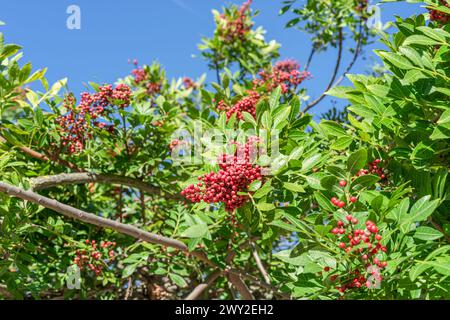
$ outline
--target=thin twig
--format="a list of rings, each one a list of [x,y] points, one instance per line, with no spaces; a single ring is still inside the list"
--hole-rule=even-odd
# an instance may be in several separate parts
[[[305,107],[304,112],[306,112],[310,109],[316,105],[326,96],[325,93],[326,92],[332,87],[335,80],[337,76],[340,66],[342,58],[343,44],[343,33],[342,28],[339,28],[339,35],[338,50],[338,54],[336,64],[331,78],[329,82],[329,83],[324,91],[321,95],[321,96]]]
[[[256,245],[252,242],[251,244],[253,257],[254,257],[256,264],[258,268],[266,283],[269,284],[271,283],[269,275],[264,266],[261,260],[257,251]]]
[[[304,71],[308,71],[309,68],[311,64],[313,57],[315,54],[316,50],[314,46],[312,47],[314,48],[312,48],[308,58],[307,62],[305,66]]]

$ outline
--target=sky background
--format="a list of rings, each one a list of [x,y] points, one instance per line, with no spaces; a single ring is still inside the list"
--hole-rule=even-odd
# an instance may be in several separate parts
[[[20,44],[23,48],[24,55],[23,62],[32,61],[34,69],[49,67],[46,76],[50,83],[68,76],[69,89],[77,94],[85,90],[85,83],[92,81],[100,83],[110,83],[128,74],[133,67],[126,61],[136,58],[140,64],[149,64],[156,59],[164,66],[169,78],[185,76],[196,78],[207,72],[209,81],[215,81],[215,77],[208,69],[197,48],[202,37],[213,35],[214,25],[211,10],[230,3],[242,4],[242,1],[200,0],[133,0],[121,1],[99,0],[20,0],[12,1],[0,0],[0,20],[7,24],[0,29],[5,35],[6,42]],[[281,45],[281,58],[292,58],[303,64],[307,59],[310,49],[309,36],[295,29],[285,29],[285,24],[293,15],[278,16],[278,12],[282,5],[282,0],[254,0],[253,8],[261,10],[261,14],[256,19],[256,26],[262,25],[267,31],[266,40],[276,39]],[[313,78],[304,84],[312,98],[316,97],[323,91],[329,80],[335,63],[336,51],[331,51],[316,57],[310,68]],[[416,13],[426,12],[421,6],[404,3],[386,3],[381,6],[383,23],[393,20],[395,15],[406,17]],[[351,73],[366,73],[377,60],[371,50],[381,45],[376,43],[365,48],[365,59],[360,59],[353,69]],[[70,30],[66,28],[67,7],[73,4],[81,8],[81,30]],[[312,113],[320,114],[331,107],[330,99],[325,99]],[[351,54],[346,52],[343,66],[350,61]]]

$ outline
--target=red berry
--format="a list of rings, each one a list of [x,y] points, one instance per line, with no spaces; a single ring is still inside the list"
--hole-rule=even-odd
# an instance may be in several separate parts
[[[340,179],[339,184],[341,187],[345,187],[347,185],[347,181],[343,180],[341,180]]]
[[[358,223],[358,219],[354,218],[352,219],[351,220],[352,225],[353,224],[357,224]]]
[[[344,206],[346,205],[344,201],[339,201],[338,206],[340,208],[346,207]]]
[[[375,237],[376,240],[379,241],[382,239],[381,235],[377,234]]]
[[[345,225],[344,224],[342,221],[338,221],[337,224],[340,228],[341,227]]]
[[[349,200],[351,200],[349,201],[353,203],[357,202],[357,197],[353,196],[351,196]]]
[[[340,242],[339,245],[340,248],[343,249],[347,246],[346,245],[344,242]]]
[[[324,271],[327,272],[331,269],[329,268],[331,267],[327,266],[325,268],[324,266]]]
[[[339,232],[339,228],[335,227],[337,228],[333,228],[331,231],[331,233],[336,234],[340,233]]]
[[[378,258],[374,258],[373,261],[374,264],[378,265],[380,262]]]

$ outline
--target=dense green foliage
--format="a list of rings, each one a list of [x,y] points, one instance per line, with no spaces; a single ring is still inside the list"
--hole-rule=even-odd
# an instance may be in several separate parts
[[[190,252],[141,241],[121,233],[68,218],[44,206],[0,193],[0,298],[55,298],[118,298],[183,299],[215,269],[223,273],[200,297],[226,299],[247,297],[227,272],[232,268],[248,275],[242,277],[254,298],[333,299],[450,299],[450,188],[448,184],[450,124],[450,25],[428,20],[428,14],[395,20],[392,34],[377,30],[381,49],[376,50],[385,73],[370,75],[348,75],[352,86],[332,86],[326,94],[349,102],[346,112],[329,112],[318,123],[303,109],[310,102],[302,85],[309,75],[292,61],[285,62],[291,75],[286,79],[278,59],[278,43],[264,41],[264,30],[253,26],[250,2],[240,7],[232,6],[214,14],[216,29],[212,39],[204,39],[200,47],[209,67],[217,71],[217,83],[187,79],[168,80],[160,64],[139,66],[110,88],[92,82],[89,98],[99,102],[89,102],[91,109],[82,109],[87,96],[78,98],[66,90],[65,78],[50,86],[44,78],[45,69],[31,73],[31,64],[19,64],[20,47],[0,41],[0,181],[23,188],[93,214],[184,242]],[[303,7],[288,0],[280,12],[296,16],[288,24],[289,28],[297,25],[312,35],[312,49],[317,54],[347,39],[354,42],[357,54],[373,35],[365,23],[371,14],[357,1],[308,1]],[[226,210],[223,201],[203,197],[193,204],[180,195],[181,191],[196,183],[201,189],[209,186],[201,177],[209,173],[226,187],[230,180],[220,180],[219,170],[229,171],[215,161],[223,152],[232,155],[239,149],[234,142],[257,134],[261,143],[270,140],[269,149],[248,166],[265,171],[263,178],[251,177],[232,194],[243,199],[236,210]],[[38,185],[47,176],[85,172],[102,175],[104,180]],[[67,288],[69,267],[82,264],[80,289]],[[429,9],[450,14],[450,10],[438,1],[428,3]],[[201,161],[185,162],[183,155],[200,150]],[[204,252],[211,264],[197,258],[192,252]],[[33,90],[26,85],[40,81],[43,89]],[[229,144],[218,144],[210,132]],[[269,152],[277,144],[280,153]],[[81,129],[74,130],[77,120]]]

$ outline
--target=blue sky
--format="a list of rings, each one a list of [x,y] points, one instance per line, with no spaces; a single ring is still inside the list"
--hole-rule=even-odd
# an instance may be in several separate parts
[[[213,74],[209,73],[205,62],[200,56],[197,48],[202,36],[211,36],[214,26],[211,9],[218,8],[228,3],[241,3],[241,1],[203,0],[135,0],[121,1],[99,0],[39,0],[20,0],[14,1],[0,0],[0,20],[6,22],[6,26],[0,27],[5,36],[7,42],[20,44],[24,49],[24,61],[32,61],[34,68],[48,67],[47,77],[50,83],[65,77],[69,77],[69,89],[77,93],[84,91],[84,83],[91,81],[102,83],[110,83],[130,72],[132,66],[127,63],[128,59],[138,58],[139,62],[149,64],[154,60],[159,61],[166,69],[169,77],[187,76],[196,77],[208,72],[208,79],[214,82]],[[256,21],[256,25],[263,25],[267,31],[267,40],[275,39],[282,44],[281,51],[282,58],[293,58],[303,64],[307,58],[310,48],[309,36],[293,29],[284,29],[288,16],[279,17],[278,12],[282,5],[280,0],[254,0],[254,8],[262,10]],[[328,82],[335,60],[336,52],[332,51],[321,55],[314,60],[310,70],[315,77],[305,84],[311,96],[318,96],[322,92]],[[417,5],[402,3],[388,3],[382,5],[382,19],[384,23],[393,19],[395,14],[405,17],[425,10]],[[74,4],[81,8],[81,30],[70,30],[66,28],[67,7]],[[371,52],[378,44],[365,48],[366,59],[358,61],[351,73],[364,73],[375,60],[374,56]],[[329,98],[313,111],[319,113],[328,109],[331,105]],[[348,52],[343,61],[347,63],[351,56]]]

